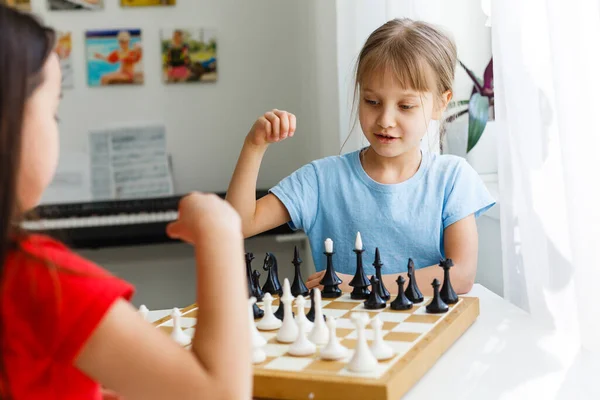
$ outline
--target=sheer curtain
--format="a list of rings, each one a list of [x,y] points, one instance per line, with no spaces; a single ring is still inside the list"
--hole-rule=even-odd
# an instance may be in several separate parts
[[[492,41],[496,95],[496,120],[498,125],[499,171],[505,298],[527,311],[535,318],[553,330],[567,351],[589,350],[597,353],[600,349],[600,311],[596,305],[600,282],[600,261],[596,253],[600,248],[600,165],[600,129],[596,121],[600,108],[600,14],[598,0],[583,0],[572,2],[561,0],[492,0]]]

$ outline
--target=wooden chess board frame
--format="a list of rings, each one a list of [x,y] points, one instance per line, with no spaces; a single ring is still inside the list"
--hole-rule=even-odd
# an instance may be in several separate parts
[[[379,378],[328,374],[321,373],[315,370],[298,372],[261,368],[261,364],[255,365],[253,369],[254,380],[253,387],[253,396],[257,399],[297,399],[358,400],[372,399],[383,400],[397,400],[410,390],[437,361],[476,320],[480,312],[478,297],[460,297],[460,302],[452,306],[446,314],[431,314],[443,316],[442,320],[420,337],[409,351],[395,361]],[[152,323],[157,326],[171,320],[169,315]],[[195,309],[197,305],[193,304],[181,310],[182,315]],[[408,312],[390,310],[389,302],[385,312]],[[337,362],[321,360],[323,364]],[[422,303],[414,306],[421,306],[426,303]]]

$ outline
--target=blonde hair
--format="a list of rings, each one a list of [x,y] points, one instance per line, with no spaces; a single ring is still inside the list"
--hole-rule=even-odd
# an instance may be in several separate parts
[[[411,89],[421,93],[430,92],[439,100],[438,105],[442,103],[442,94],[448,91],[452,92],[457,60],[457,50],[454,41],[439,28],[429,23],[403,18],[389,21],[371,33],[359,54],[355,70],[355,81],[353,107],[355,109],[357,95],[362,84],[374,73],[392,73],[401,87],[405,89]],[[440,147],[444,128],[440,129]]]

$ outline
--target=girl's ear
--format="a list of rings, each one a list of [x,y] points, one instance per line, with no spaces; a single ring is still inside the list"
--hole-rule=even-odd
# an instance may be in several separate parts
[[[453,94],[452,91],[448,90],[441,95],[440,101],[437,108],[436,106],[433,112],[432,119],[437,120],[441,119],[442,115],[443,114],[452,98]]]

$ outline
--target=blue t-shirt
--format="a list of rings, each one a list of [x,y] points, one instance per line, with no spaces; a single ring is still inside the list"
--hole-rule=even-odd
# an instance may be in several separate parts
[[[373,262],[376,248],[379,248],[382,264],[382,274],[394,274],[407,271],[408,261],[411,257],[417,269],[437,264],[444,256],[444,228],[474,213],[476,218],[496,203],[474,169],[462,157],[422,152],[422,161],[417,172],[409,180],[396,184],[381,184],[369,177],[362,167],[359,150],[339,156],[332,156],[317,160],[303,166],[269,190],[282,201],[291,216],[290,227],[294,230],[303,230],[309,238],[316,271],[326,270],[325,241],[329,237],[333,242],[333,264],[337,272],[353,275],[356,270],[356,255],[353,251],[357,232],[361,234],[363,246],[363,265],[368,275],[374,274]]]

